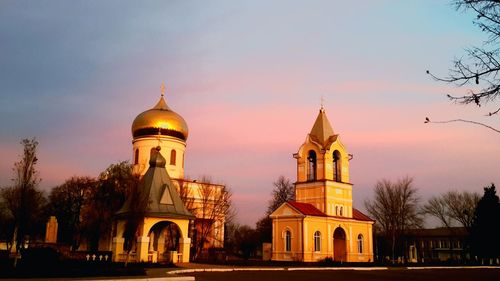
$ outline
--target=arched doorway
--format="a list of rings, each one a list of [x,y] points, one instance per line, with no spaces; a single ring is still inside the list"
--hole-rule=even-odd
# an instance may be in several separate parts
[[[346,254],[347,253],[346,248],[346,234],[344,230],[340,227],[339,227],[335,229],[333,237],[334,251],[334,261],[346,262]]]
[[[182,237],[181,229],[175,223],[168,221],[161,221],[152,226],[148,234],[149,240],[149,251],[150,255],[155,255],[158,262],[168,262],[173,261],[174,263],[178,261],[178,257],[171,255],[182,252],[179,246],[179,242]]]

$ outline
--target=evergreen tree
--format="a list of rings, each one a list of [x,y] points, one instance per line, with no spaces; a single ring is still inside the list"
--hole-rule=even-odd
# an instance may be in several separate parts
[[[495,258],[500,256],[500,203],[499,198],[496,194],[495,185],[493,184],[489,187],[485,187],[483,196],[479,201],[475,212],[471,235],[473,254],[480,258]]]

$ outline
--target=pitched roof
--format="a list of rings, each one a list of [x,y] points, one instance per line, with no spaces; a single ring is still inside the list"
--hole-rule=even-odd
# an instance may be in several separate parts
[[[145,216],[155,217],[190,218],[194,218],[194,216],[187,210],[171,180],[165,168],[166,161],[159,151],[159,147],[151,150],[151,154],[149,162],[150,166],[140,182],[138,187],[142,190],[141,194],[142,200],[146,200],[147,204],[147,207],[145,211]],[[118,216],[128,216],[131,212],[131,201],[130,197],[116,214]]]
[[[314,124],[309,134],[312,138],[324,145],[327,143],[330,138],[335,136],[333,129],[327,117],[323,108],[321,108]]]
[[[287,201],[288,204],[304,215],[310,216],[314,216],[327,217],[328,215],[324,213],[315,207],[311,204],[307,203],[302,203],[294,201]],[[352,219],[360,221],[375,221],[369,217],[358,210],[354,208],[353,209],[353,214]],[[340,218],[345,218],[347,217],[337,217]]]
[[[364,214],[360,211],[354,208],[353,209],[353,219],[363,221],[375,221],[369,217],[368,216]]]
[[[288,201],[287,203],[297,210],[298,211],[305,215],[316,216],[327,216],[327,215],[319,210],[311,204],[307,203],[301,203],[294,201]]]

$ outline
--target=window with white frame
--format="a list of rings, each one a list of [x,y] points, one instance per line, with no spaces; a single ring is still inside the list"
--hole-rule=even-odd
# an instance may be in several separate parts
[[[358,253],[363,253],[363,235],[361,234],[358,235],[357,243],[358,249]]]
[[[314,251],[316,252],[320,252],[321,250],[321,233],[318,231],[317,230],[314,234]]]

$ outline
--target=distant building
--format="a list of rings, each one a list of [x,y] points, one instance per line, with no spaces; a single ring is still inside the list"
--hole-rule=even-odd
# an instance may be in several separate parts
[[[464,253],[464,247],[468,233],[464,227],[453,227],[449,228],[443,227],[442,228],[426,229],[416,229],[407,231],[403,238],[405,243],[409,262],[415,262],[423,263],[454,260],[458,261],[471,258]]]
[[[317,261],[328,258],[341,262],[373,262],[373,249],[372,228],[374,221],[353,207],[352,196],[352,184],[349,179],[349,161],[351,156],[341,142],[339,135],[334,132],[322,107],[311,131],[307,136],[305,141],[294,156],[297,161],[296,201],[284,203],[270,215],[272,219],[272,260],[291,261]]]

